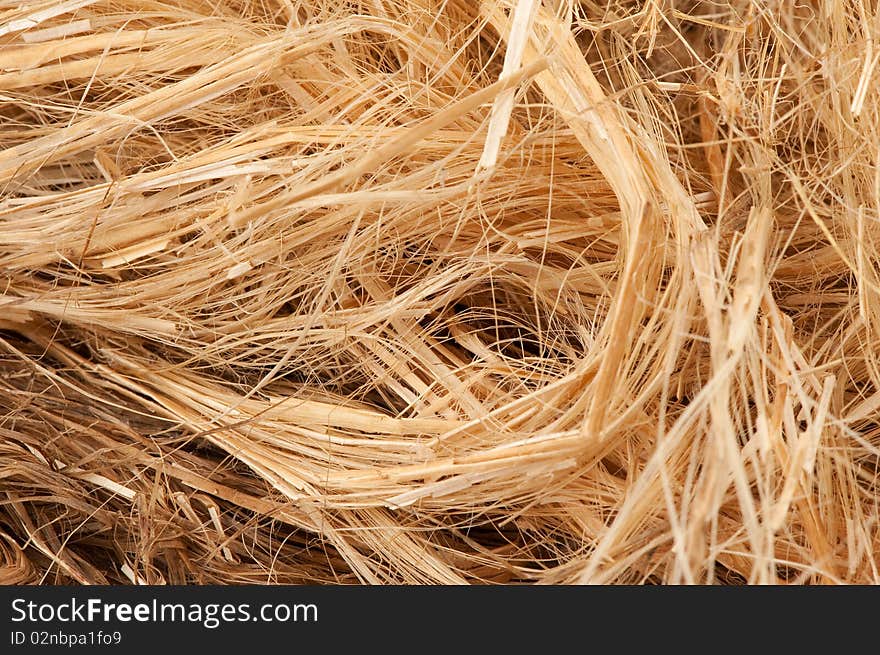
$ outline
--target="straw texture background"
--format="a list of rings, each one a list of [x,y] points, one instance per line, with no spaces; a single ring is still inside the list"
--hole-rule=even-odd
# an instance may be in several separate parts
[[[880,7],[876,0],[613,0],[0,0],[0,583],[865,583],[878,581],[880,412]]]

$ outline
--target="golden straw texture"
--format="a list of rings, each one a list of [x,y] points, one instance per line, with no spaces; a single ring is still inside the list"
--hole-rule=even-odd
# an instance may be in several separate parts
[[[880,5],[877,0],[612,0],[0,0],[0,583],[879,583],[880,463]]]

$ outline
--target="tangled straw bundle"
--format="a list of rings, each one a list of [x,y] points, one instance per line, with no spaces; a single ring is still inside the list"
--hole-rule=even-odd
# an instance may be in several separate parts
[[[825,583],[878,581],[880,412],[880,4],[875,0],[612,0],[4,0],[0,2],[0,546],[2,583],[499,583]]]

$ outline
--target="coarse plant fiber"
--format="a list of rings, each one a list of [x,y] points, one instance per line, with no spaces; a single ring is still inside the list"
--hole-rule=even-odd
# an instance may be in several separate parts
[[[880,533],[880,2],[872,0],[0,0],[0,583],[721,583],[877,583]]]

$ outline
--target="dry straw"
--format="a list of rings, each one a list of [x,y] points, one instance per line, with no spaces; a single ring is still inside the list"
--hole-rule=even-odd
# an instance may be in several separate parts
[[[874,0],[768,1],[628,0],[1,0],[0,10],[0,583],[504,583],[878,583],[880,411],[880,93],[880,5]]]

